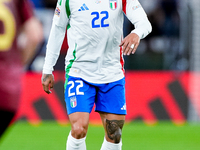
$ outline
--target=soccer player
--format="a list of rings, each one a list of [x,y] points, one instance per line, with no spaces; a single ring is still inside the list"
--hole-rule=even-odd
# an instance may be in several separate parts
[[[49,94],[54,84],[54,78],[52,72],[58,57],[65,33],[65,29],[67,28],[67,33],[69,49],[68,50],[65,61],[66,66],[65,99],[68,114],[71,125],[71,131],[69,134],[67,142],[67,150],[85,150],[86,146],[85,142],[89,120],[89,115],[95,103],[95,111],[99,113],[105,130],[105,137],[102,145],[101,150],[120,150],[122,145],[121,136],[126,114],[125,87],[125,82],[123,64],[123,55],[129,55],[135,53],[141,39],[148,35],[151,32],[152,28],[146,14],[138,0],[106,0],[108,1],[94,0],[81,1],[75,0],[58,0],[57,5],[47,46],[47,49],[42,78],[42,83],[44,91]],[[123,12],[125,14],[135,27],[135,29],[127,36],[123,40]]]
[[[0,80],[1,78],[0,85],[0,129],[0,137],[1,137],[15,115],[18,109],[21,91],[21,79],[23,71],[24,65],[28,63],[32,58],[35,52],[36,46],[42,41],[43,37],[42,27],[38,20],[33,16],[33,10],[32,6],[28,0],[0,0]]]

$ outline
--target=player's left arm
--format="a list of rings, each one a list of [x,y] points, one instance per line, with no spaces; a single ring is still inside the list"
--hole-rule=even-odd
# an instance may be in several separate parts
[[[152,30],[152,28],[151,23],[150,23],[144,10],[138,0],[123,0],[123,10],[125,14],[127,17],[135,27],[135,28],[130,34],[125,37],[119,46],[123,46],[122,50],[125,56],[126,55],[130,55],[131,53],[134,54],[138,46],[139,46],[140,40],[141,39],[145,38]]]
[[[50,90],[53,88],[54,80],[53,75],[54,67],[57,61],[65,35],[66,27],[68,25],[69,17],[67,14],[65,6],[66,6],[66,0],[59,0],[56,7],[55,12],[53,19],[52,25],[49,37],[47,44],[47,46],[45,60],[42,73],[42,82],[43,90],[48,94],[52,93],[51,92]]]

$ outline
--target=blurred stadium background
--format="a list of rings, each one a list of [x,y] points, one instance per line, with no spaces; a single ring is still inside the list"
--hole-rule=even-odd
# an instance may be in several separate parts
[[[123,131],[123,150],[155,150],[159,149],[168,150],[200,150],[200,55],[200,0],[139,0],[146,12],[153,27],[153,31],[149,36],[142,40],[138,49],[134,55],[124,57],[125,61],[126,77],[126,88],[127,108],[128,114],[126,118],[126,124]],[[16,123],[11,126],[7,133],[0,142],[0,149],[5,150],[17,149],[24,150],[39,149],[37,150],[51,149],[49,150],[65,149],[65,144],[68,133],[70,129],[65,107],[63,90],[64,76],[64,58],[67,51],[67,44],[66,40],[64,41],[59,59],[55,67],[55,77],[56,83],[52,94],[48,95],[44,93],[41,85],[41,73],[44,61],[46,45],[51,26],[52,18],[57,0],[32,0],[35,8],[35,14],[39,19],[43,25],[45,39],[42,44],[38,46],[36,55],[32,61],[27,67],[23,80],[23,90],[20,109],[16,119]],[[100,118],[97,113],[92,112],[90,119],[90,126],[87,139],[88,149],[91,150],[99,149],[103,140],[103,130],[101,126]],[[124,34],[127,34],[134,28],[125,17],[124,26]]]

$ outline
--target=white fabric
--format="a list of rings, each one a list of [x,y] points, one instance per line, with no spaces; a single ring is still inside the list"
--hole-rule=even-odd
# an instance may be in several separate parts
[[[126,10],[126,14],[129,20],[134,24],[136,29],[131,32],[137,33],[140,38],[144,38],[147,34],[151,32],[151,26],[147,18],[146,14],[138,1],[139,0],[127,0],[126,5],[122,6],[122,0],[112,0],[108,1],[92,0],[83,1],[71,0],[63,0],[60,6],[60,0],[57,5],[56,12],[54,16],[51,32],[47,46],[47,50],[44,67],[43,68],[43,73],[47,74],[51,74],[58,57],[64,36],[65,29],[68,26],[67,34],[69,47],[65,61],[66,71],[69,75],[82,78],[89,82],[96,83],[104,83],[113,82],[121,79],[124,77],[123,66],[123,59],[122,52],[119,46],[122,40],[123,36],[123,10]],[[112,9],[110,3],[117,5]]]
[[[85,141],[86,137],[85,137],[81,139],[76,139],[73,137],[72,136],[70,131],[67,141],[66,150],[86,150],[86,146]]]
[[[52,74],[53,68],[54,64],[55,65],[57,60],[59,56],[60,51],[57,51],[61,48],[63,40],[64,40],[65,32],[66,29],[63,27],[58,26],[54,23],[53,22],[52,26],[48,42],[47,46],[47,50],[45,60],[45,65],[43,67],[43,73],[46,74]],[[50,67],[51,65],[52,67]]]
[[[122,142],[120,141],[121,142],[117,144],[108,142],[104,136],[104,140],[102,146],[100,150],[121,150],[122,148]]]

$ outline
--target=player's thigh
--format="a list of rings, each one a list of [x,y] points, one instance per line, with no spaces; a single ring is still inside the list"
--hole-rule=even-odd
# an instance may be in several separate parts
[[[84,122],[88,123],[89,121],[89,113],[85,112],[77,112],[73,113],[67,116],[69,116],[70,123],[74,123],[78,121],[83,122]]]
[[[89,113],[85,112],[76,112],[69,115],[69,120],[72,126],[76,124],[76,125],[83,126],[87,128],[89,121]]]

